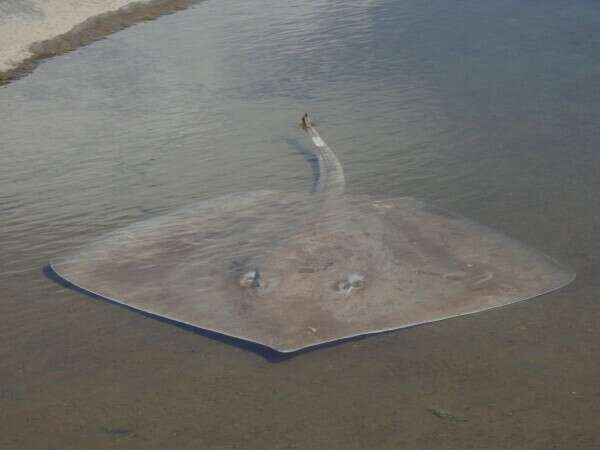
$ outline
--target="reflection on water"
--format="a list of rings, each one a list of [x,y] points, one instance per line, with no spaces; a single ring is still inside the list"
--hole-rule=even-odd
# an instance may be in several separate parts
[[[105,40],[42,64],[33,74],[0,89],[0,196],[2,287],[0,306],[0,418],[9,431],[0,433],[1,448],[332,448],[598,448],[598,391],[599,310],[596,302],[600,181],[598,60],[600,7],[592,2],[493,2],[291,1],[264,0],[248,2],[207,2],[182,13],[128,29]],[[52,282],[41,271],[48,260],[103,233],[195,201],[227,193],[267,189],[310,191],[313,176],[301,149],[308,147],[297,120],[304,111],[312,112],[323,134],[344,164],[349,192],[381,196],[409,195],[453,209],[523,241],[575,267],[579,280],[563,291],[505,309],[329,347],[275,364],[250,351],[86,297]],[[432,407],[468,419],[457,423],[431,413]]]

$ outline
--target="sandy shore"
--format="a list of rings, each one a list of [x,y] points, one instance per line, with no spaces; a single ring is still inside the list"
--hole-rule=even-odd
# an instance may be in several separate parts
[[[6,6],[0,7],[0,85],[33,69],[39,60],[64,53],[103,37],[109,34],[141,21],[150,20],[162,15],[186,8],[199,0],[154,0],[139,2],[128,0],[35,0],[24,6],[10,8]]]

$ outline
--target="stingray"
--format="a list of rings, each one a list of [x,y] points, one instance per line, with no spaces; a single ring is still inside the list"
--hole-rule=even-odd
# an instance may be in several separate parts
[[[346,194],[344,172],[338,159],[305,114],[301,125],[311,140],[318,166],[318,180],[314,193],[294,193],[265,190],[227,195],[185,207],[117,230],[51,262],[54,272],[73,285],[99,296],[160,317],[259,344],[286,353],[329,342],[362,335],[393,330],[487,310],[535,297],[562,287],[574,279],[574,274],[555,260],[493,230],[410,197],[382,198]]]

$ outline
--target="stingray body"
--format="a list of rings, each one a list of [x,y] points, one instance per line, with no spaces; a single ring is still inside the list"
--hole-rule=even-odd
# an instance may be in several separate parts
[[[344,193],[345,181],[341,164],[306,116],[302,123],[314,145],[320,174],[315,195],[264,191],[229,195],[200,203],[118,230],[50,263],[60,277],[85,290],[130,307],[218,333],[262,344],[281,352],[291,352],[319,344],[360,335],[396,329],[490,309],[547,293],[569,283],[575,275],[552,259],[489,229],[411,198],[375,199],[365,196],[349,196]]]

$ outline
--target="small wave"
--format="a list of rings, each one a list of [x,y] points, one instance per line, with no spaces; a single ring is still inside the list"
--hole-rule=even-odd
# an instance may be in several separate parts
[[[105,36],[139,22],[153,19],[161,15],[171,13],[188,7],[200,0],[155,0],[143,1],[121,0],[11,0],[0,3],[0,85],[31,71],[39,60],[62,54],[84,45],[88,44]]]

